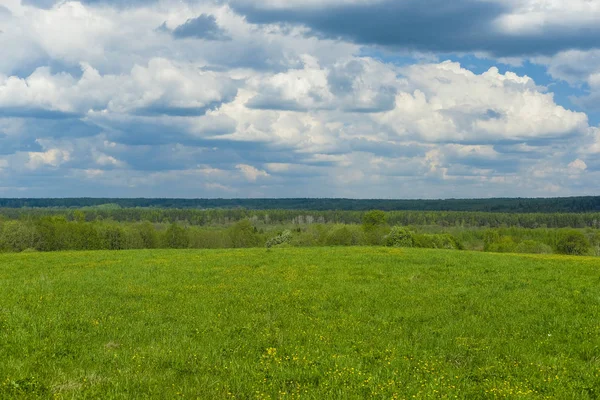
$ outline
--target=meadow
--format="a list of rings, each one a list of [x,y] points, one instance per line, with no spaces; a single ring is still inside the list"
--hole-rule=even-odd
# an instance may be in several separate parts
[[[0,254],[0,399],[113,399],[259,399],[302,398],[315,399],[511,398],[597,399],[600,395],[600,262],[599,258],[549,255],[521,255],[442,250],[372,247],[338,247],[207,250],[150,250]]]

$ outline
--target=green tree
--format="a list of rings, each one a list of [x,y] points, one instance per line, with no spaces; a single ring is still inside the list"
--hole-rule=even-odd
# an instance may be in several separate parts
[[[102,248],[109,250],[121,250],[125,249],[125,235],[124,231],[122,227],[116,224],[110,224],[103,225],[100,231],[100,236],[102,243]]]
[[[232,246],[235,248],[240,248],[255,247],[259,246],[261,240],[258,234],[256,229],[248,219],[245,219],[240,221],[235,224],[230,228],[229,233],[231,240]]]
[[[579,231],[573,230],[567,231],[561,231],[558,235],[556,244],[556,248],[557,252],[561,254],[572,255],[585,255],[590,253],[591,247],[589,242],[583,233]]]
[[[386,246],[391,247],[414,247],[414,236],[412,232],[406,228],[402,227],[394,226],[391,231],[385,238],[385,242]]]
[[[484,246],[484,251],[493,251],[491,250],[490,250],[494,245],[500,241],[500,235],[497,230],[491,229],[489,229],[484,232],[483,236]]]
[[[537,254],[552,254],[552,248],[546,244],[542,243],[532,240],[524,240],[516,246],[515,251],[516,253]]]
[[[388,233],[389,229],[387,225],[387,217],[385,212],[378,210],[373,210],[364,214],[362,220],[362,225],[365,237],[367,243],[373,245],[379,245],[383,244],[384,236]]]
[[[143,248],[150,249],[157,248],[159,243],[158,236],[153,224],[149,221],[145,221],[136,226],[139,233],[142,243]]]
[[[165,241],[168,248],[180,249],[189,247],[189,237],[186,229],[175,223],[172,223],[169,227],[165,233]]]
[[[335,228],[330,232],[326,239],[326,244],[329,246],[351,246],[353,243],[353,237],[352,232],[347,226],[343,225],[341,227]]]
[[[20,252],[27,249],[31,249],[35,248],[38,237],[35,227],[31,224],[23,221],[8,221],[3,224],[2,231],[0,238],[0,249],[13,252]]]
[[[386,221],[387,219],[385,211],[376,210],[372,210],[364,214],[362,221],[364,231],[369,231],[374,230],[382,226],[386,225]]]
[[[497,241],[490,244],[486,246],[485,251],[491,252],[502,253],[514,253],[517,245],[511,236],[501,236]]]

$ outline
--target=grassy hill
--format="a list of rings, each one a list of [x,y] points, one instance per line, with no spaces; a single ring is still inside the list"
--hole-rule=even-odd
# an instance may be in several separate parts
[[[534,398],[589,399],[600,397],[600,262],[597,258],[546,256],[526,256],[411,249],[372,248],[300,248],[196,251],[158,250],[115,252],[29,253],[0,255],[0,398],[100,398],[104,399],[171,398],[260,398],[358,399],[367,398]]]

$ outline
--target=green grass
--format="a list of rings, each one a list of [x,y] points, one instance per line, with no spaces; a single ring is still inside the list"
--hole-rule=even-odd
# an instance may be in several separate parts
[[[526,256],[412,249],[358,248],[287,248],[270,250],[167,251],[157,250],[118,252],[39,253],[0,255],[0,398],[202,399],[305,398],[319,399],[406,398],[525,398],[594,399],[600,397],[600,260],[586,257]]]

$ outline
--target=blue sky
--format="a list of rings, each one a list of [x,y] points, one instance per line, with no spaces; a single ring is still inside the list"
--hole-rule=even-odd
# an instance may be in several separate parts
[[[0,197],[334,197],[373,198],[544,197],[598,194],[600,171],[600,2],[581,0],[226,0],[0,0]]]

